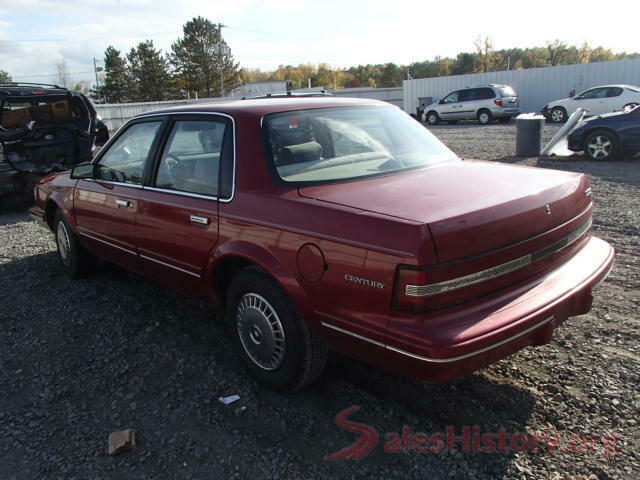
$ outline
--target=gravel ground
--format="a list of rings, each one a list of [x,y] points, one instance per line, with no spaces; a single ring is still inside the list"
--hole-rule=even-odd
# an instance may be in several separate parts
[[[640,388],[638,232],[640,228],[640,163],[635,159],[600,164],[579,159],[514,159],[514,125],[468,125],[429,127],[459,155],[582,172],[590,175],[596,202],[594,232],[614,244],[618,253],[616,267],[599,290],[591,314],[569,319],[558,329],[552,344],[523,351],[480,372],[449,384],[422,384],[334,355],[325,374],[309,389],[294,395],[278,395],[259,386],[244,373],[216,315],[203,305],[118,268],[108,266],[91,278],[73,282],[64,276],[57,260],[52,235],[28,219],[24,211],[0,214],[0,479],[62,478],[221,478],[300,479],[304,478],[537,479],[616,479],[640,477],[639,438]],[[457,451],[384,453],[383,445],[403,430],[431,434],[477,425],[482,433],[503,430],[539,436],[536,446],[520,452],[466,453],[459,444]],[[324,457],[352,443],[358,436],[336,426],[335,415],[352,405],[361,407],[349,419],[376,428],[381,443],[362,460],[328,460]],[[113,456],[106,455],[108,433],[127,428],[137,430],[138,448]],[[217,397],[240,394],[240,400],[225,407]],[[546,127],[548,137],[555,127]]]

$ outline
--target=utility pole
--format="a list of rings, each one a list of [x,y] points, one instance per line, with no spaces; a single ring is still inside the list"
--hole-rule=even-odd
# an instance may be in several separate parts
[[[100,96],[100,86],[98,74],[96,59],[97,58],[93,57],[94,70],[96,85],[96,92],[99,99]]]
[[[224,97],[224,55],[228,55],[230,51],[229,47],[226,45],[224,43],[222,35],[222,28],[227,27],[221,23],[218,23],[219,35],[220,38],[219,43],[216,47],[216,52],[219,56],[220,70],[220,79],[221,93],[221,97]]]

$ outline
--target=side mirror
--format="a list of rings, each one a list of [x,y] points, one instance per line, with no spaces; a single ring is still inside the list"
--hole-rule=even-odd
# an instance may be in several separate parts
[[[71,179],[91,179],[98,178],[96,174],[98,169],[98,164],[81,164],[74,167],[71,171]]]
[[[440,99],[438,103],[440,104],[444,104],[444,102],[445,104],[444,99]]]

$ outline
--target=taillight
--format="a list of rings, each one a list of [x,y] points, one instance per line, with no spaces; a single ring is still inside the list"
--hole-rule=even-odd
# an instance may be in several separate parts
[[[428,299],[425,297],[418,297],[407,294],[407,288],[416,285],[422,285],[427,283],[427,276],[425,271],[421,270],[412,269],[405,267],[399,267],[397,273],[395,288],[395,309],[416,313],[422,312],[428,310]]]
[[[438,268],[426,270],[402,266],[398,268],[395,287],[394,308],[398,310],[414,313],[418,313],[445,308],[467,300],[473,292],[474,288],[462,288],[465,284],[463,277],[448,280],[444,280],[447,270]],[[462,285],[457,281],[462,279]]]
[[[503,106],[503,102],[502,99],[495,99],[494,102],[497,106],[501,107]]]
[[[41,185],[41,184],[45,184],[50,182],[54,180],[56,177],[56,175],[51,175],[38,180],[38,182],[37,183]]]

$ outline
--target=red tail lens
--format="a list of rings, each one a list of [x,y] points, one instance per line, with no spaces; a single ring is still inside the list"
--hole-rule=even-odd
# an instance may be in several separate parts
[[[395,307],[400,310],[417,313],[427,311],[429,299],[425,297],[421,297],[411,296],[406,294],[407,286],[416,285],[422,285],[427,284],[427,275],[425,271],[417,270],[404,267],[399,267],[395,289]]]
[[[495,99],[494,102],[497,106],[502,107],[503,105],[503,101],[500,99]]]

